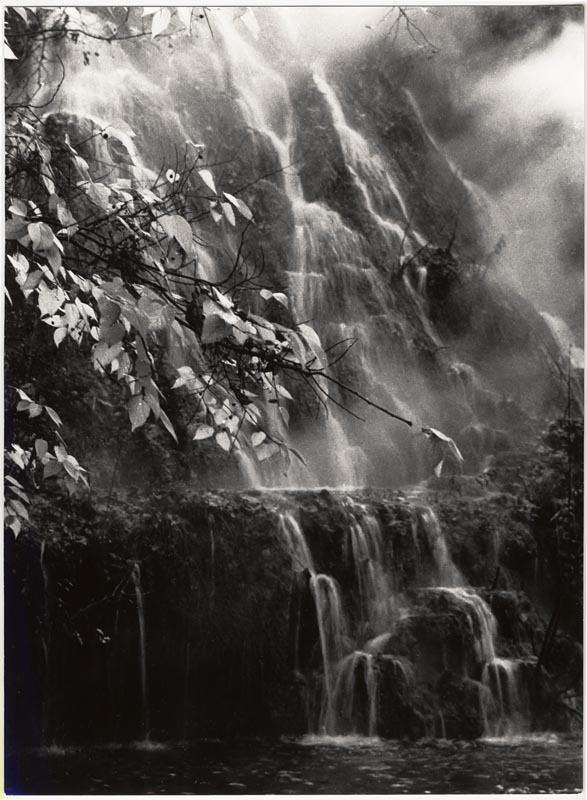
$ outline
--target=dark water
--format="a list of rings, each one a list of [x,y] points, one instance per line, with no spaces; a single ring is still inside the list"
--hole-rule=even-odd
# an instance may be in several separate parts
[[[8,756],[6,762],[6,792],[16,794],[154,793],[191,794],[322,794],[507,793],[525,793],[580,792],[582,785],[582,743],[579,737],[557,737],[548,734],[534,739],[464,742],[434,740],[406,743],[343,737],[327,740],[310,737],[296,740],[231,742],[209,741],[185,744],[37,750]]]

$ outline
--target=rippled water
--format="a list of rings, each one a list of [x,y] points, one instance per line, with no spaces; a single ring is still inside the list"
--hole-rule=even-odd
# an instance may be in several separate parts
[[[126,793],[217,794],[323,794],[506,793],[525,793],[580,792],[582,785],[582,743],[579,737],[547,734],[508,741],[499,739],[470,742],[427,740],[408,743],[351,737],[312,737],[275,741],[258,740],[233,742],[215,741],[168,745],[153,743],[140,743],[134,746],[106,746],[98,748],[52,748],[7,755],[5,771],[7,793],[32,794],[122,794]]]

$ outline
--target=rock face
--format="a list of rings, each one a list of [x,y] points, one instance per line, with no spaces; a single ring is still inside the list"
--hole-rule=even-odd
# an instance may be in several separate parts
[[[536,531],[529,516],[523,522],[515,498],[496,483],[488,490],[472,489],[464,477],[409,493],[320,491],[177,493],[134,502],[117,497],[92,504],[76,504],[66,513],[47,501],[35,509],[36,531],[7,542],[7,723],[12,745],[188,738],[198,736],[302,734],[308,732],[420,738],[425,736],[471,738],[569,727],[572,717],[558,703],[556,682],[549,671],[565,667],[571,680],[581,681],[581,648],[562,628],[548,665],[536,666],[545,636],[548,575],[553,563],[536,565]]]
[[[402,82],[404,71],[374,48],[317,68],[305,63],[270,11],[260,12],[262,34],[254,42],[241,22],[220,11],[212,15],[214,39],[184,37],[167,54],[165,71],[130,44],[95,45],[109,64],[107,83],[99,59],[84,67],[70,58],[56,108],[48,110],[47,127],[70,126],[71,141],[82,141],[80,152],[90,163],[113,159],[103,138],[88,135],[99,120],[121,118],[137,133],[134,142],[144,167],[178,169],[177,154],[185,152],[185,138],[206,144],[219,189],[241,195],[254,211],[255,223],[246,229],[246,245],[252,274],[262,270],[262,283],[289,293],[290,310],[257,309],[286,316],[288,324],[310,320],[331,354],[340,354],[343,343],[355,342],[351,352],[332,367],[333,377],[364,392],[371,400],[419,425],[432,425],[460,442],[470,470],[478,470],[485,455],[500,452],[532,427],[532,418],[564,402],[559,376],[551,371],[559,348],[539,314],[507,287],[501,287],[483,265],[498,242],[488,223],[490,203],[478,187],[465,179],[439,148],[426,124],[426,112]],[[281,432],[307,458],[308,471],[284,479],[276,465],[252,460],[252,468],[219,460],[210,443],[193,443],[184,433],[191,415],[182,413],[181,403],[169,409],[182,445],[164,471],[165,478],[197,478],[200,487],[263,485],[398,486],[421,479],[428,472],[423,449],[413,435],[341,389],[333,397],[366,420],[362,424],[333,405],[326,420],[319,400],[304,384],[292,383],[289,429]],[[196,172],[190,180],[188,198],[197,219],[200,269],[208,278],[221,279],[231,273],[241,231],[210,221],[203,183]],[[109,484],[106,465],[118,458],[107,443],[82,440],[75,452],[104,487]],[[163,457],[155,433],[138,448],[147,453],[144,470],[150,473]],[[121,479],[130,484],[136,455],[123,444]],[[39,390],[50,396],[53,384],[39,365]],[[22,361],[17,356],[9,366],[15,383],[21,378]],[[106,396],[101,413],[116,403],[118,398]],[[105,418],[102,427],[119,423]]]

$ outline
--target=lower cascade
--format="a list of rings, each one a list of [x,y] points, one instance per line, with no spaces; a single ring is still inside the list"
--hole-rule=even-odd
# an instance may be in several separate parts
[[[154,498],[148,507],[125,502],[116,510],[76,508],[66,537],[60,525],[59,509],[44,509],[49,524],[44,539],[24,535],[12,546],[7,591],[14,612],[7,629],[7,656],[11,664],[27,663],[27,670],[11,669],[7,721],[20,746],[126,742],[147,750],[165,741],[189,741],[203,737],[312,735],[313,740],[430,738],[506,740],[539,732],[569,730],[581,707],[579,694],[570,692],[564,701],[574,710],[561,717],[551,666],[541,667],[538,659],[549,628],[537,608],[547,576],[536,565],[532,535],[512,524],[518,506],[504,494],[473,495],[469,478],[461,478],[461,494],[447,491],[300,490],[197,493]],[[581,649],[561,632],[553,656],[573,676],[581,663]]]
[[[309,725],[313,732],[332,736],[359,734],[371,737],[381,734],[379,711],[387,680],[403,686],[408,696],[417,688],[413,677],[425,666],[393,652],[393,641],[401,641],[401,628],[409,628],[415,605],[402,593],[393,589],[393,554],[384,559],[382,532],[378,521],[365,505],[352,504],[344,497],[342,503],[348,527],[345,554],[352,572],[351,584],[343,595],[334,577],[316,573],[310,549],[300,525],[290,511],[280,515],[279,527],[291,556],[293,571],[308,570],[308,584],[296,583],[298,593],[309,589],[314,601],[321,656],[321,672],[318,687],[317,713],[310,715]],[[418,591],[454,608],[462,618],[468,635],[467,648],[462,654],[461,677],[472,681],[477,688],[484,735],[490,737],[521,734],[528,730],[529,720],[528,692],[523,669],[532,663],[531,659],[510,659],[497,656],[497,621],[489,606],[476,590],[468,586],[452,561],[441,526],[431,506],[419,505],[413,511],[428,553],[416,567],[420,576],[428,558],[432,561],[430,577],[419,582]],[[434,707],[433,721],[426,735],[446,737],[446,727],[442,707]],[[478,667],[469,671],[472,660]]]

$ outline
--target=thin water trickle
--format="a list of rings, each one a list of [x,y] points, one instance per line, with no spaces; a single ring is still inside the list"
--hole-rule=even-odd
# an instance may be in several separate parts
[[[131,576],[134,587],[137,613],[139,636],[139,662],[141,693],[141,732],[144,742],[148,741],[150,726],[150,718],[148,698],[147,675],[146,634],[143,593],[141,573],[141,568],[139,563],[135,562],[132,569]]]

